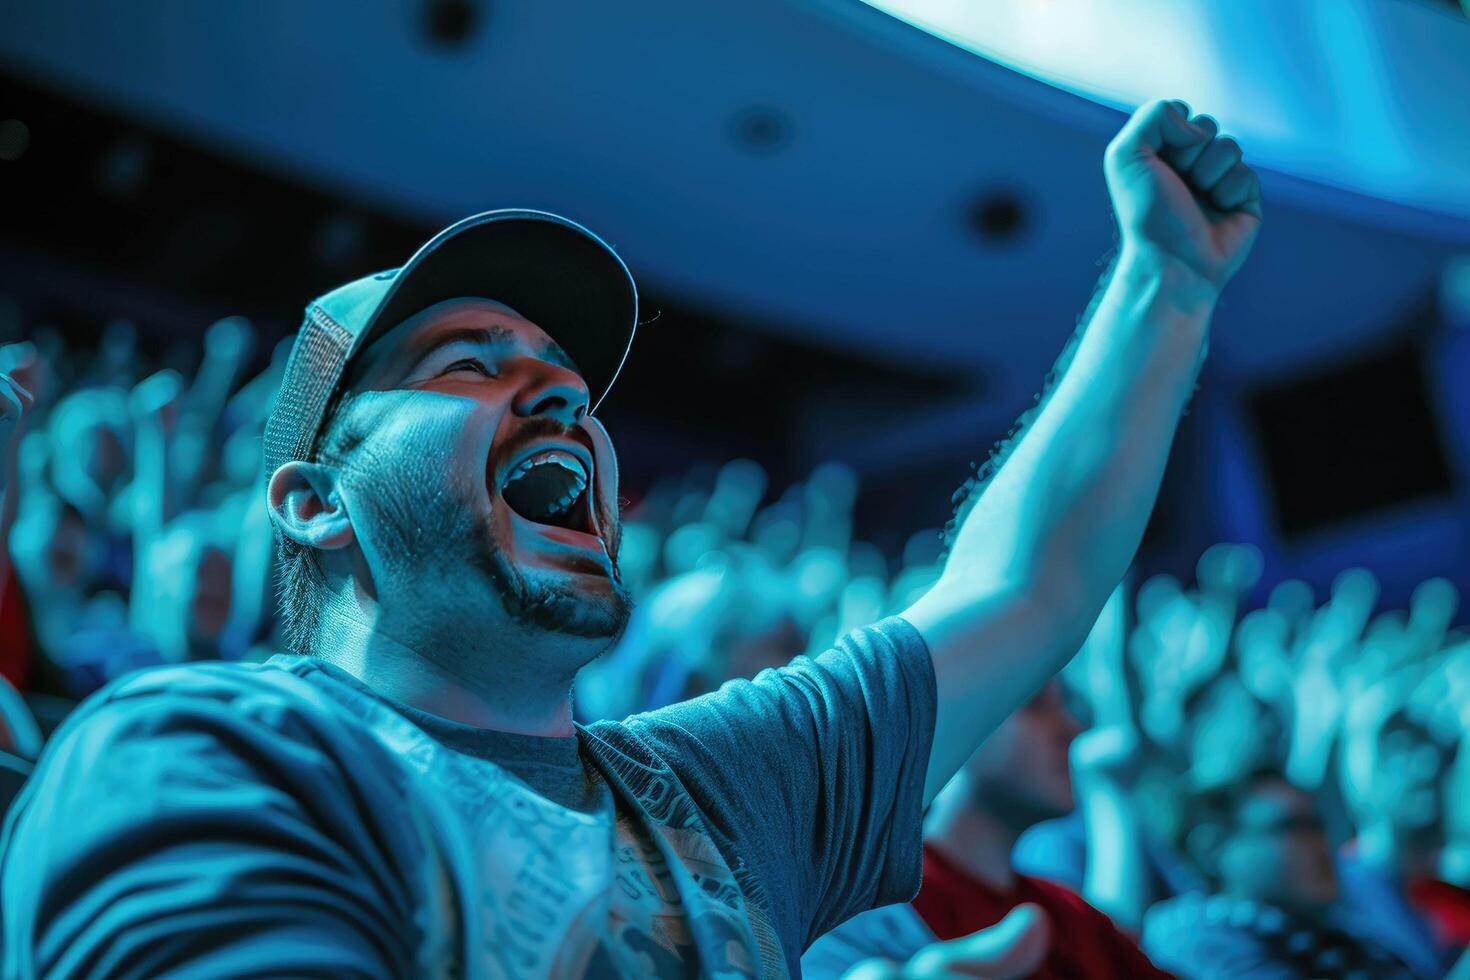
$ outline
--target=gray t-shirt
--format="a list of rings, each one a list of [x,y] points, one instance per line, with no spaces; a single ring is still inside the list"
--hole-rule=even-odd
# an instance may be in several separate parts
[[[919,634],[899,618],[848,635],[827,653],[658,711],[580,728],[574,738],[546,739],[473,729],[387,701],[349,676],[311,658],[277,657],[265,665],[194,665],[134,675],[90,699],[56,735],[7,823],[0,895],[7,976],[575,976],[759,976],[798,972],[798,956],[814,938],[859,910],[910,899],[919,886],[921,797],[936,707],[932,666]]]

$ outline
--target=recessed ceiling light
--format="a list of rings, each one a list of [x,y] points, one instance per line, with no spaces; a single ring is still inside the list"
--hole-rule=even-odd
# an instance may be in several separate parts
[[[771,153],[782,149],[791,143],[793,136],[794,125],[789,115],[780,109],[769,106],[751,106],[737,112],[731,119],[731,137],[739,147],[753,153]]]
[[[465,46],[472,38],[480,25],[483,13],[480,3],[475,0],[425,0],[423,22],[423,28],[429,40],[440,48],[457,48]]]
[[[970,228],[979,238],[988,243],[1011,243],[1022,237],[1031,223],[1032,211],[1025,198],[1016,190],[1009,188],[995,188],[983,192],[973,199],[967,209],[967,221]]]

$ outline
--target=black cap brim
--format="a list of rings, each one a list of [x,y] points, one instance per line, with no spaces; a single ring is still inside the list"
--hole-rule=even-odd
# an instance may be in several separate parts
[[[401,321],[426,308],[449,299],[474,295],[504,303],[542,328],[569,355],[589,387],[591,412],[598,408],[614,382],[629,351],[637,323],[637,291],[630,271],[611,246],[585,227],[555,214],[531,210],[499,210],[468,217],[439,233],[392,275],[393,284],[354,345],[354,353]]]

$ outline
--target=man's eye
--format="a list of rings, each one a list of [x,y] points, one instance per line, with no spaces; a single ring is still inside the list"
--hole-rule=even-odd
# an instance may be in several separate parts
[[[494,377],[494,373],[481,361],[477,359],[467,358],[452,363],[441,371],[441,376],[465,371],[472,371],[484,377]]]

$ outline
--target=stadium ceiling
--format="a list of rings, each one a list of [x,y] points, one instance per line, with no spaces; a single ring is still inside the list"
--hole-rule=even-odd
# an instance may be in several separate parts
[[[974,36],[955,45],[856,0],[747,0],[738,4],[543,2],[539,0],[318,0],[312,3],[199,3],[194,0],[50,0],[6,5],[0,21],[0,53],[8,68],[273,171],[346,192],[414,220],[447,219],[490,207],[520,205],[560,210],[600,230],[621,249],[636,273],[669,294],[735,309],[757,328],[790,333],[896,364],[974,366],[990,370],[988,396],[1007,406],[1032,388],[1076,323],[1114,239],[1099,160],[1132,92],[1097,99],[981,57]],[[1366,182],[1305,180],[1279,152],[1279,139],[1262,158],[1282,165],[1266,174],[1268,228],[1217,321],[1211,368],[1244,378],[1281,371],[1379,341],[1432,296],[1443,260],[1470,245],[1470,218],[1451,201],[1385,199]],[[1415,31],[1436,38],[1430,61],[1448,97],[1470,91],[1470,25],[1450,13],[1397,0],[1379,0],[1384,7],[1403,7]],[[1254,44],[1287,43],[1237,18],[1229,27]],[[1149,77],[1164,96],[1201,91],[1182,78],[1174,92],[1155,64]],[[1281,129],[1281,118],[1242,119],[1242,125]],[[1299,43],[1338,44],[1330,37],[1302,34]],[[1414,54],[1402,44],[1384,49],[1400,61]],[[1331,83],[1299,72],[1301,86]],[[1369,139],[1346,125],[1339,139]],[[1416,109],[1404,125],[1429,125]],[[1292,5],[1253,3],[1258,13]]]

